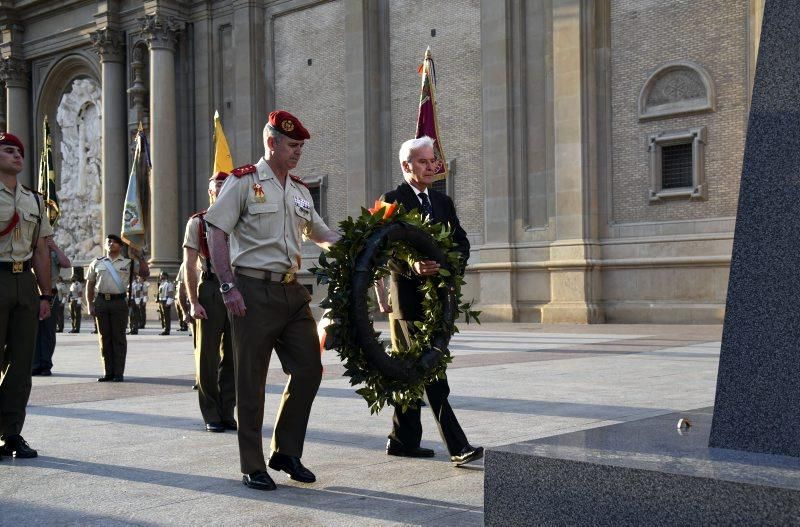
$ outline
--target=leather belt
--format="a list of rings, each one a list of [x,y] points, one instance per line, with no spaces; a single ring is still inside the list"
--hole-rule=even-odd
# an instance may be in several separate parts
[[[123,293],[121,294],[113,294],[97,293],[97,298],[102,298],[107,301],[120,299],[124,299],[127,295]]]
[[[30,271],[31,267],[31,259],[23,262],[0,262],[0,269],[11,272],[13,274],[17,274],[25,272]]]
[[[296,281],[296,273],[276,273],[265,270],[261,270],[244,267],[237,267],[235,270],[236,274],[265,281],[289,284]]]

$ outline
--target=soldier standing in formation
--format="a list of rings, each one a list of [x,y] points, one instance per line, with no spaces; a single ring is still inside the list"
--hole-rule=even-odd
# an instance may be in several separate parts
[[[147,280],[142,279],[140,276],[136,276],[136,281],[134,285],[138,288],[140,301],[138,302],[139,316],[139,323],[140,321],[139,329],[144,329],[146,325],[147,314],[148,288],[149,288]]]
[[[56,318],[57,332],[63,334],[65,322],[65,306],[68,302],[69,288],[64,282],[62,278],[59,277],[56,282],[57,298]]]
[[[234,412],[236,394],[235,390],[233,356],[230,321],[219,289],[220,285],[209,258],[207,227],[204,220],[205,210],[191,217],[186,225],[184,241],[184,257],[185,281],[191,315],[195,320],[195,351],[199,404],[207,432],[220,432],[237,429]],[[228,174],[221,172],[211,179],[208,191],[210,202],[213,203]]]
[[[52,316],[39,322],[35,352],[32,367],[32,375],[50,376],[53,365],[52,360],[56,345],[57,317]],[[57,245],[51,236],[46,241],[49,252],[52,277],[58,277],[61,268],[71,268],[71,261]],[[51,314],[58,309],[58,290],[54,286],[51,291],[53,298],[51,302]]]
[[[72,328],[70,333],[80,333],[80,329],[82,316],[82,301],[84,288],[82,283],[77,276],[73,276],[69,290],[68,300],[70,308],[71,324]]]
[[[32,449],[21,435],[32,384],[31,377],[31,365],[34,352],[38,321],[50,317],[51,288],[50,261],[46,239],[53,235],[43,198],[17,181],[17,176],[23,169],[24,147],[18,138],[8,133],[0,133],[0,305],[4,306],[0,312],[0,362],[2,369],[0,382],[0,456],[12,456],[20,458],[32,458],[37,456],[36,450]]]
[[[174,302],[175,290],[173,283],[170,282],[168,273],[164,272],[160,275],[161,280],[158,289],[158,294],[157,301],[162,327],[162,331],[159,335],[169,335],[171,331],[171,309]]]
[[[340,238],[339,234],[329,229],[316,212],[310,192],[302,180],[288,173],[298,164],[304,143],[310,136],[299,120],[286,111],[272,112],[264,129],[265,155],[255,164],[234,169],[205,216],[208,227],[212,267],[219,281],[224,303],[231,316],[238,414],[238,437],[243,483],[252,489],[275,490],[275,484],[267,472],[262,442],[265,384],[271,352],[274,348],[289,379],[282,396],[271,444],[270,469],[286,471],[293,480],[309,483],[315,481],[315,475],[300,462],[311,407],[321,380],[322,368],[315,320],[309,306],[310,292],[296,280],[295,273],[300,269],[302,235],[320,244],[331,244]],[[225,235],[229,235],[230,251]]]
[[[123,382],[127,347],[125,332],[128,318],[128,311],[126,299],[126,292],[132,280],[132,273],[145,277],[149,276],[149,267],[142,256],[136,261],[126,258],[121,254],[124,243],[120,237],[110,233],[106,240],[107,256],[95,259],[90,265],[87,277],[86,299],[90,314],[95,317],[100,335],[99,341],[105,376],[98,378],[98,382]]]
[[[130,291],[128,301],[128,313],[129,327],[128,334],[136,335],[141,327],[141,322],[140,317],[141,313],[139,305],[141,301],[142,289],[140,278],[137,276],[130,286]]]

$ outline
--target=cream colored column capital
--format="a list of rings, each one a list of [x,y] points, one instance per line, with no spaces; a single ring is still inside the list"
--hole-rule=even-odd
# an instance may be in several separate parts
[[[125,57],[124,50],[125,39],[123,32],[109,28],[105,28],[97,30],[90,34],[93,49],[100,57],[101,63],[108,62],[123,62]]]
[[[140,32],[151,50],[162,49],[171,51],[175,51],[179,33],[183,30],[184,23],[172,17],[164,17],[157,12],[152,14],[147,15],[143,18],[138,19],[141,24]]]

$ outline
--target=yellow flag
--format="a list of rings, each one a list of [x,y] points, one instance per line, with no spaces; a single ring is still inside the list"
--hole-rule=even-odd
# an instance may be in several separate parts
[[[229,174],[234,168],[230,151],[222,126],[219,113],[215,110],[214,121],[214,143],[215,149],[213,170],[211,177],[213,179],[221,172]]]

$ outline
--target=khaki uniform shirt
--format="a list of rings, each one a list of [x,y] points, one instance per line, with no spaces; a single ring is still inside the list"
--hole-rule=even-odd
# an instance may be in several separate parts
[[[206,258],[201,254],[200,225],[200,218],[196,217],[192,217],[187,222],[184,236],[183,247],[192,249],[198,252],[197,269],[200,271],[210,271]]]
[[[68,297],[69,289],[65,283],[60,282],[55,285],[58,295],[59,299],[64,303]]]
[[[144,295],[144,291],[145,287],[144,283],[134,281],[131,290],[133,299],[136,304],[140,304]]]
[[[16,210],[19,216],[19,222],[15,228],[0,238],[0,262],[17,262],[30,260],[32,256],[37,226],[39,224],[38,238],[45,238],[53,235],[53,230],[49,222],[43,198],[40,195],[38,207],[34,192],[24,187],[18,183],[14,189],[9,189],[0,181],[0,233],[10,224]]]
[[[169,281],[165,280],[160,283],[159,289],[159,301],[164,302],[170,298],[174,299],[175,289],[173,283]]]
[[[301,264],[302,237],[317,239],[329,230],[327,226],[316,212],[310,192],[307,187],[288,178],[284,188],[263,157],[256,165],[256,172],[239,177],[233,176],[227,178],[215,203],[211,205],[205,217],[206,221],[230,235],[229,244],[232,266],[245,267],[278,273],[297,272]]]
[[[81,282],[76,282],[71,283],[69,290],[69,297],[70,301],[75,301],[80,305],[83,293],[83,286]]]
[[[98,294],[121,294],[126,292],[130,279],[130,273],[138,271],[138,262],[134,262],[130,259],[120,255],[112,261],[108,256],[96,259],[90,264],[87,278],[87,282],[95,283],[95,292]],[[111,274],[105,266],[104,261],[110,263],[117,271],[121,280],[122,289],[121,291]]]

